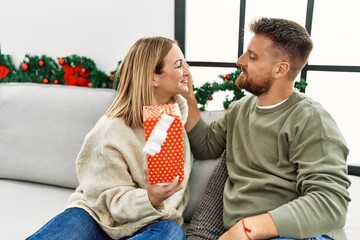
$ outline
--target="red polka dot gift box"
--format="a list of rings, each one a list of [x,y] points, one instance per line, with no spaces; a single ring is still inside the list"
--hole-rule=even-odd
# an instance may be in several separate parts
[[[142,152],[146,153],[147,161],[147,170],[148,180],[150,184],[154,184],[171,183],[177,175],[181,182],[184,178],[184,153],[183,130],[183,126],[181,120],[181,115],[179,107],[177,103],[173,104],[168,104],[149,106],[144,106],[144,127],[146,144]]]

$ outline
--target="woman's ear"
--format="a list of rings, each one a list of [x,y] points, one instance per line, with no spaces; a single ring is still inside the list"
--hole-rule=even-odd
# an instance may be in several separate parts
[[[276,64],[275,69],[275,78],[279,78],[283,77],[287,74],[290,69],[290,64],[287,62],[280,62]]]
[[[154,74],[152,82],[152,84],[154,87],[158,87],[159,85],[159,75],[158,74]]]

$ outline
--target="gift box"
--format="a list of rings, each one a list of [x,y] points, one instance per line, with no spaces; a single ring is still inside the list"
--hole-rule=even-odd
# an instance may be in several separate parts
[[[150,184],[171,183],[177,175],[181,182],[184,178],[184,153],[183,128],[179,106],[176,104],[168,104],[149,106],[144,106],[143,110],[145,138],[146,142],[143,152],[146,153],[147,163],[147,170],[148,180]]]

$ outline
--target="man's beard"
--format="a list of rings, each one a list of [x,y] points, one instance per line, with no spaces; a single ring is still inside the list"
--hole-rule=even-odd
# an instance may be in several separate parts
[[[262,81],[258,82],[258,83],[252,79],[246,74],[246,76],[243,72],[236,80],[235,84],[236,82],[237,87],[245,90],[251,93],[256,96],[264,95],[265,94],[270,90],[272,84],[272,80],[270,75],[255,76],[258,78],[262,78]]]

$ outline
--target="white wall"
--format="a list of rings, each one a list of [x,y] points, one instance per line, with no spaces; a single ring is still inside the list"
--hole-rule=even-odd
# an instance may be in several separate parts
[[[25,54],[39,55],[43,54],[55,58],[68,56],[74,54],[87,57],[95,61],[99,69],[107,73],[115,69],[118,61],[123,59],[127,51],[138,38],[157,35],[174,38],[174,0],[108,0],[102,1],[94,0],[0,0],[0,38],[1,54],[11,54],[17,66],[24,58]]]

